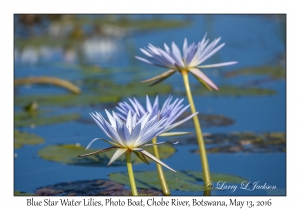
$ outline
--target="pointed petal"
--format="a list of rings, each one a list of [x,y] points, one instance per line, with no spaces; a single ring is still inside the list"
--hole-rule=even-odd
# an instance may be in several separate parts
[[[87,150],[92,144],[94,142],[97,140],[101,140],[107,143],[111,144],[115,146],[120,147],[120,145],[114,142],[101,138],[96,138],[92,140],[88,145],[85,150]]]
[[[148,86],[153,86],[165,80],[174,74],[176,71],[175,71],[170,74],[166,76],[159,79],[153,83]]]
[[[142,81],[142,83],[153,81],[159,79],[163,77],[165,77],[175,72],[177,70],[170,69],[172,70],[169,70],[159,75],[149,79]]]
[[[149,57],[153,57],[148,51],[141,48],[140,47],[140,51],[144,53],[145,55]]]
[[[199,63],[195,65],[197,65],[205,61],[206,60],[222,48],[225,44],[226,43],[224,43],[220,45],[214,49],[202,58],[196,63]]]
[[[199,68],[210,68],[219,67],[231,65],[238,63],[239,62],[233,61],[231,62],[217,63],[218,64],[203,65],[197,67]]]
[[[144,108],[135,97],[134,100],[135,103],[142,115],[146,112]]]
[[[161,134],[158,136],[165,137],[174,136],[178,136],[190,134],[193,132],[166,132]]]
[[[172,45],[172,49],[173,57],[176,63],[182,68],[184,67],[184,62],[183,64],[181,53],[179,49],[175,43],[173,41]]]
[[[139,110],[136,104],[133,100],[129,98],[129,100],[133,107],[135,111],[135,113],[139,115]]]
[[[192,74],[204,87],[210,91],[212,91],[212,88],[205,82],[200,78],[193,74]]]
[[[141,129],[141,123],[140,123],[136,124],[136,125],[132,130],[131,137],[130,137],[132,141],[136,141],[140,133]]]
[[[127,115],[126,125],[129,131],[129,133],[131,133],[132,127],[132,117],[130,109]]]
[[[114,129],[115,127],[116,129],[116,122],[112,115],[105,109],[105,111],[109,119],[110,123]]]
[[[120,149],[117,149],[112,157],[109,162],[108,165],[112,164],[115,160],[127,151],[127,149],[122,148],[118,148]]]
[[[111,147],[101,150],[100,150],[86,154],[80,155],[77,157],[81,157],[90,156],[96,154],[106,152],[117,148],[119,147],[117,147],[113,146],[115,147]]]
[[[164,43],[165,51],[168,53],[170,53],[170,50],[168,46]]]
[[[142,161],[148,165],[149,165],[149,163],[145,157],[143,153],[136,151],[132,151],[136,154],[134,155],[138,155],[136,156],[139,157]]]
[[[119,135],[116,130],[112,127],[111,126],[107,121],[104,121],[104,127],[106,131],[114,142],[123,146],[124,146],[124,145]]]
[[[188,46],[188,44],[187,39],[185,37],[183,45],[183,58],[186,63],[187,54]]]
[[[146,106],[148,113],[152,112],[152,106],[149,98],[147,94],[146,97]]]
[[[139,60],[149,64],[153,65],[155,64],[146,59],[138,56],[135,56],[135,58]]]
[[[196,76],[201,79],[209,85],[215,89],[218,90],[218,88],[205,74],[198,69],[194,68],[190,68],[189,71]]]
[[[174,172],[176,172],[175,170],[171,168],[167,165],[161,161],[151,154],[145,150],[141,151],[141,153],[142,153],[147,157],[151,159],[161,165],[165,167]]]
[[[198,114],[198,112],[192,114],[191,115],[184,119],[180,121],[175,123],[176,124],[172,124],[172,126],[167,130],[170,130],[185,122],[193,117],[193,116]]]
[[[174,142],[166,141],[164,142],[160,142],[153,144],[146,144],[142,146],[144,147],[156,145],[167,144],[173,144],[171,145],[175,144],[175,145],[179,143],[179,141]]]
[[[119,135],[122,139],[122,140],[126,146],[129,146],[130,144],[130,140],[131,140],[130,136],[131,136],[128,128],[126,127],[128,126],[123,125],[121,129],[119,131]]]

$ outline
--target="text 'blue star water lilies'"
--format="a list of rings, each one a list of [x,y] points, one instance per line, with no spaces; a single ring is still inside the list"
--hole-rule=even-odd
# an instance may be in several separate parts
[[[83,157],[116,149],[115,153],[110,160],[108,164],[109,165],[115,161],[119,157],[126,152],[133,152],[143,161],[148,164],[148,162],[145,157],[145,156],[175,172],[177,172],[171,168],[158,159],[147,151],[142,148],[145,147],[154,145],[152,144],[147,144],[151,139],[184,122],[184,120],[173,124],[170,122],[169,118],[165,116],[160,119],[155,113],[154,109],[150,112],[146,112],[138,117],[137,113],[129,111],[126,115],[126,120],[122,120],[114,111],[111,115],[107,110],[105,110],[108,118],[108,122],[99,112],[91,113],[91,115],[94,120],[102,130],[111,140],[107,140],[99,138],[93,139],[89,144],[86,149],[88,149],[94,141],[98,140],[102,140],[114,146],[108,148],[87,154],[81,155],[78,157]],[[162,144],[168,142],[161,142],[156,145]]]
[[[156,80],[151,86],[163,81],[172,75],[177,71],[187,70],[199,80],[203,85],[209,89],[213,88],[218,90],[218,88],[203,72],[198,69],[203,68],[211,68],[232,65],[237,63],[236,61],[228,62],[206,65],[199,65],[202,63],[213,55],[223,47],[226,44],[224,43],[218,46],[217,45],[221,38],[215,39],[208,45],[209,39],[206,39],[206,34],[200,43],[199,41],[198,44],[193,43],[189,46],[187,39],[184,40],[182,53],[174,42],[172,42],[171,50],[165,43],[164,45],[164,49],[159,48],[149,44],[147,49],[140,49],[148,58],[143,58],[138,56],[134,56],[138,59],[149,64],[169,69],[169,70],[157,76],[142,82],[148,82]]]
[[[126,102],[119,102],[119,104],[116,108],[120,112],[116,114],[123,120],[126,120],[126,116],[129,111],[137,113],[137,118],[139,119],[147,112],[152,113],[152,116],[158,116],[158,119],[166,118],[167,120],[165,122],[166,125],[174,122],[188,109],[190,105],[183,107],[182,103],[184,99],[175,99],[172,103],[172,97],[170,95],[159,110],[159,99],[157,95],[153,104],[152,105],[148,96],[146,96],[146,105],[144,108],[141,104],[136,98],[130,99],[129,97],[130,104]],[[162,136],[175,136],[188,134],[191,132],[165,132],[159,135]],[[197,113],[194,113],[180,121],[173,124],[168,130],[170,130],[190,119]]]

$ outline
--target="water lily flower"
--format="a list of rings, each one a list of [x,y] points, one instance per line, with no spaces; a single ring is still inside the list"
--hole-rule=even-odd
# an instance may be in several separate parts
[[[130,109],[126,115],[126,120],[122,120],[113,110],[111,114],[105,109],[108,118],[108,122],[100,113],[95,112],[90,114],[91,116],[101,129],[111,140],[108,140],[100,138],[95,138],[88,144],[87,149],[91,146],[94,141],[101,140],[112,145],[111,147],[94,152],[78,156],[83,157],[112,150],[116,150],[108,164],[109,165],[115,161],[120,156],[125,153],[130,183],[133,195],[138,195],[134,179],[131,161],[131,152],[135,153],[141,160],[147,164],[149,164],[145,157],[147,157],[159,164],[175,172],[176,171],[145,150],[144,147],[162,144],[168,142],[163,142],[152,144],[146,144],[152,139],[164,132],[184,122],[185,120],[172,124],[170,117],[164,116],[160,118],[155,112],[156,108],[154,107],[152,111],[142,114],[132,113]],[[173,144],[179,143],[177,142]]]
[[[169,69],[169,70],[159,75],[147,80],[142,82],[148,82],[156,80],[151,86],[163,81],[172,75],[177,71],[181,72],[183,70],[190,72],[197,80],[207,88],[211,90],[211,87],[218,90],[218,88],[199,68],[211,68],[232,65],[237,63],[236,61],[220,63],[213,64],[207,65],[200,65],[223,47],[226,44],[224,43],[218,46],[217,45],[221,38],[215,39],[209,44],[209,39],[206,39],[206,34],[201,41],[197,44],[193,43],[189,46],[187,39],[184,40],[182,53],[174,42],[172,42],[171,50],[165,43],[164,45],[164,49],[156,47],[151,44],[148,45],[148,48],[143,49],[141,48],[141,52],[145,54],[148,58],[143,58],[138,56],[134,56],[138,59],[149,64]]]
[[[196,113],[196,109],[193,100],[188,78],[189,72],[205,87],[210,90],[214,89],[218,90],[218,88],[199,68],[211,68],[232,65],[237,63],[236,61],[226,62],[207,65],[200,65],[222,48],[226,44],[217,45],[221,38],[215,39],[210,43],[205,34],[202,41],[197,44],[193,43],[189,46],[187,39],[184,40],[182,53],[176,44],[172,41],[171,49],[164,43],[164,49],[149,44],[147,48],[139,50],[148,57],[144,58],[138,56],[134,56],[138,59],[149,64],[169,69],[169,70],[159,75],[141,82],[145,82],[156,81],[149,86],[151,86],[160,83],[178,71],[182,75],[187,96],[190,106],[192,114]],[[206,153],[205,144],[203,137],[199,120],[197,115],[194,115],[193,119],[201,158],[205,186],[208,186],[211,180],[210,175],[209,166]]]
[[[159,109],[159,99],[157,95],[153,104],[152,105],[149,98],[147,94],[146,99],[146,105],[147,106],[143,107],[136,98],[130,99],[129,97],[130,104],[126,102],[120,102],[116,108],[121,112],[116,114],[125,122],[128,111],[129,112],[135,112],[137,115],[137,119],[139,119],[146,113],[152,113],[152,116],[157,116],[158,119],[166,118],[167,120],[163,123],[167,125],[176,121],[181,114],[187,109],[188,109],[190,105],[185,106],[185,107],[181,104],[184,99],[179,100],[177,97],[172,103],[172,96],[169,96],[167,100],[163,104],[161,109]],[[166,179],[163,171],[161,166],[157,162],[157,166],[158,176],[161,184],[163,195],[170,195],[170,193]],[[172,136],[185,135],[191,132],[164,132],[158,136]],[[157,159],[160,159],[158,149],[156,145],[157,140],[155,136],[152,140],[154,154]],[[198,113],[195,113],[178,122],[169,127],[166,131],[167,131],[177,126],[188,120]]]
[[[107,140],[100,138],[96,138],[91,141],[88,145],[86,149],[90,147],[94,141],[99,140],[104,141],[114,146],[105,149],[94,152],[88,154],[80,155],[82,157],[104,152],[111,150],[116,150],[116,151],[110,160],[108,164],[109,165],[115,161],[119,157],[126,152],[133,152],[143,161],[148,164],[148,162],[145,158],[145,156],[175,172],[174,170],[145,150],[144,151],[143,147],[151,146],[154,144],[147,144],[150,140],[156,137],[162,133],[186,121],[186,119],[182,120],[179,122],[172,124],[172,118],[164,116],[159,119],[155,112],[156,107],[152,112],[146,112],[138,117],[137,113],[132,114],[131,110],[129,110],[126,116],[126,121],[122,120],[114,111],[111,115],[107,110],[105,110],[108,118],[108,122],[99,112],[91,113],[91,115],[94,120],[102,130],[111,140]],[[155,145],[163,144],[168,142],[160,142]]]
[[[152,105],[149,98],[147,94],[146,99],[146,107],[142,106],[140,102],[136,98],[130,99],[129,97],[130,104],[126,102],[119,102],[116,108],[120,112],[116,114],[124,121],[126,120],[126,116],[129,111],[137,113],[137,119],[139,119],[147,112],[152,113],[152,116],[158,116],[158,119],[167,118],[164,124],[169,124],[175,121],[181,116],[184,111],[190,107],[190,105],[183,107],[182,103],[184,99],[175,99],[172,103],[172,97],[170,95],[159,110],[159,99],[157,95],[153,104]],[[191,132],[166,132],[159,135],[160,136],[175,136],[187,134]],[[199,113],[195,113],[178,122],[174,124],[168,129],[170,130],[178,125],[179,125],[192,118],[195,114]]]

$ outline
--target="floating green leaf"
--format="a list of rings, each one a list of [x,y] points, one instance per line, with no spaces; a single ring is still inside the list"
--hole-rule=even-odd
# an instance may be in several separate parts
[[[206,134],[204,137],[205,141],[208,146],[207,151],[209,153],[224,153],[247,152],[286,152],[286,133],[282,132],[267,133],[257,134],[249,132],[238,132],[234,133],[226,134],[219,133],[221,134]],[[187,137],[184,141],[180,141],[180,144],[197,144],[196,137]],[[193,153],[199,153],[198,149],[190,151]]]
[[[53,124],[71,121],[78,119],[80,116],[80,114],[76,113],[66,114],[53,116],[52,114],[51,116],[39,114],[43,112],[32,112],[28,113],[26,112],[22,112],[20,113],[16,113],[14,117],[14,125],[18,127],[21,126],[35,126],[40,125],[38,126],[45,125]]]
[[[207,91],[206,89],[202,88],[194,88],[193,94],[205,95],[224,96],[242,96],[269,95],[273,95],[277,93],[275,90],[270,89],[243,87],[235,86],[226,85],[222,86],[219,86],[219,91]]]
[[[165,94],[169,93],[173,90],[172,89],[171,85],[167,84],[161,84],[150,88],[148,84],[144,84],[140,82],[131,82],[127,84],[118,84],[108,80],[104,81],[100,79],[94,78],[88,78],[90,79],[85,79],[84,81],[88,87],[89,85],[91,90],[96,92],[96,94],[100,94],[102,96],[113,96],[121,98],[136,96],[143,96],[147,95],[152,96],[150,95]]]
[[[108,180],[84,180],[80,181],[68,182],[60,183],[39,188],[35,191],[36,195],[41,196],[97,196],[101,195],[106,196],[128,196],[132,195],[131,189],[124,189],[125,186],[121,184]],[[161,195],[160,191],[148,189],[137,189],[139,195],[149,195],[153,196],[157,195]]]
[[[44,159],[57,162],[64,164],[80,165],[85,166],[97,166],[95,167],[103,166],[107,166],[108,163],[115,151],[110,151],[90,156],[82,157],[78,157],[78,155],[96,151],[98,150],[94,149],[90,149],[86,151],[84,147],[77,145],[50,145],[41,149],[38,153],[39,156]],[[170,157],[175,151],[174,147],[166,144],[159,146],[159,150],[161,159],[165,159]],[[125,155],[123,155],[119,158],[112,164],[109,166],[114,166],[125,165],[126,161],[125,159]],[[135,164],[144,163],[134,154],[132,154],[132,163]],[[149,146],[146,150],[153,154],[153,148]]]
[[[164,171],[167,182],[170,190],[191,191],[203,191],[206,189],[203,185],[203,173],[188,170],[184,171],[178,171],[175,173],[168,170]],[[134,174],[137,187],[148,189],[161,189],[160,182],[157,175],[157,171],[144,171],[142,172],[135,172]],[[238,176],[225,174],[212,173],[211,178],[213,182],[224,181],[230,183],[240,183],[246,179]],[[129,181],[127,173],[123,172],[124,173],[113,173],[108,176],[113,181],[126,185],[129,185]]]
[[[20,106],[24,106],[28,104],[33,101],[36,101],[39,105],[58,106],[74,106],[87,105],[103,103],[108,102],[116,102],[120,100],[119,96],[110,95],[102,96],[103,95],[87,94],[76,95],[68,94],[57,94],[55,95],[36,95],[16,96],[15,99],[15,105]]]
[[[17,130],[15,130],[14,133],[14,146],[16,148],[14,149],[19,148],[26,144],[31,145],[35,145],[40,144],[45,142],[44,138],[41,137],[34,134],[23,132],[21,132]]]
[[[223,115],[219,115],[207,114],[200,113],[198,116],[202,127],[219,126],[226,126],[234,124],[234,120],[228,117]],[[193,121],[188,121],[181,125],[180,126],[181,128],[185,127],[194,127]],[[191,115],[191,113],[187,111],[188,112],[184,112],[178,119],[178,121],[187,117],[190,115]]]
[[[37,196],[35,194],[29,193],[18,191],[14,191],[14,196]]]
[[[241,75],[249,75],[253,74],[264,75],[268,75],[271,77],[278,79],[282,79],[286,78],[286,69],[280,66],[263,66],[261,67],[245,68],[232,71],[226,73],[225,76],[227,77],[231,77]]]

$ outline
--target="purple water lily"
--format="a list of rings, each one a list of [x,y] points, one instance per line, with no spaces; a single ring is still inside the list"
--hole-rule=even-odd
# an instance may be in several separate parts
[[[137,113],[137,118],[139,119],[147,112],[152,114],[152,116],[156,116],[160,119],[164,118],[168,119],[164,122],[166,125],[175,122],[191,105],[184,106],[182,103],[184,99],[176,99],[172,102],[173,97],[169,96],[160,109],[159,106],[159,99],[157,95],[152,105],[148,96],[146,96],[146,107],[142,106],[140,102],[136,98],[130,99],[129,97],[130,104],[126,102],[120,102],[116,108],[120,112],[116,114],[123,120],[126,120],[126,116],[129,111]],[[199,113],[197,112],[187,117],[180,121],[173,124],[167,129],[169,130],[181,124],[190,119],[195,115]],[[159,135],[162,136],[170,136],[183,135],[191,132],[165,132]]]
[[[147,144],[150,140],[172,128],[184,122],[185,120],[172,124],[173,121],[171,116],[165,115],[159,117],[156,113],[156,109],[152,109],[152,111],[141,113],[132,112],[130,109],[122,120],[114,111],[111,115],[107,110],[105,110],[108,118],[108,122],[99,112],[91,113],[91,115],[94,120],[102,130],[111,140],[107,140],[100,138],[96,138],[92,140],[89,144],[86,149],[90,147],[94,141],[99,140],[104,141],[114,146],[108,148],[87,154],[81,155],[78,157],[82,157],[104,152],[111,150],[116,150],[114,154],[110,160],[108,164],[109,165],[115,161],[119,157],[126,152],[133,152],[143,161],[148,164],[148,162],[145,157],[145,156],[175,172],[175,171],[151,154],[142,148],[149,146],[153,146],[154,144]],[[169,142],[161,142],[154,145],[157,145]]]
[[[221,38],[215,39],[209,44],[209,39],[206,39],[206,34],[200,43],[199,41],[198,44],[193,43],[189,46],[187,39],[184,40],[182,53],[174,42],[172,42],[171,50],[165,43],[164,45],[164,49],[159,48],[149,44],[147,48],[139,50],[147,56],[147,58],[143,58],[138,56],[134,56],[138,59],[149,64],[169,69],[169,70],[157,76],[142,82],[148,82],[156,80],[151,86],[163,81],[172,75],[177,71],[186,70],[190,72],[200,82],[209,89],[213,88],[218,90],[218,88],[199,68],[209,68],[225,66],[232,65],[237,63],[236,61],[228,62],[206,65],[200,65],[223,47],[226,44],[224,43],[218,46],[217,45]]]

